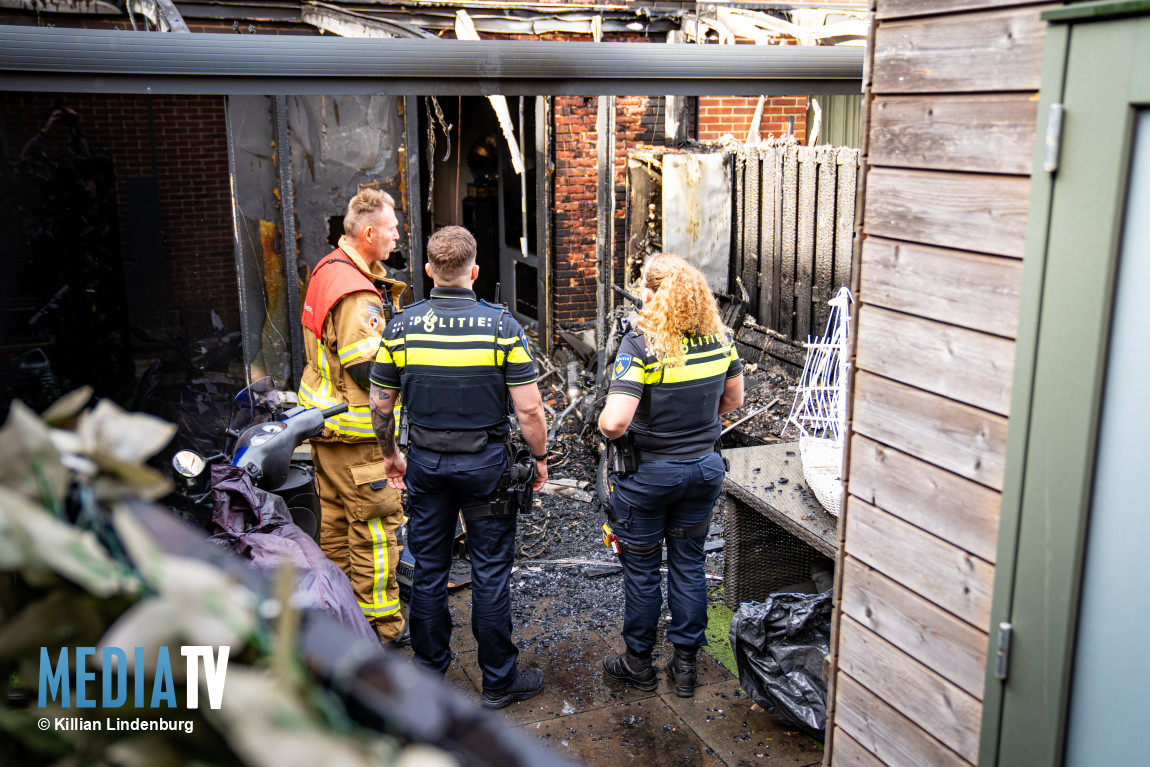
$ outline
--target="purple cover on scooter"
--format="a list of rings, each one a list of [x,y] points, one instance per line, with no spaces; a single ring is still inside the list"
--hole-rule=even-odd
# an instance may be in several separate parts
[[[290,561],[296,569],[296,588],[293,596],[303,602],[303,606],[320,609],[330,614],[364,638],[379,641],[360,609],[352,587],[345,573],[323,553],[317,543],[293,522],[282,497],[255,487],[246,472],[232,465],[217,464],[212,466],[211,484],[214,504],[211,525],[217,530],[211,540],[228,542],[233,551],[250,559],[256,569],[272,573],[285,561]]]

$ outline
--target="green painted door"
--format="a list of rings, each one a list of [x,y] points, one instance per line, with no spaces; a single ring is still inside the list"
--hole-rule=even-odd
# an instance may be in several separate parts
[[[1076,4],[1050,12],[1040,117],[1063,108],[1060,151],[1050,152],[1057,130],[1040,130],[1033,185],[1009,441],[979,764],[1004,766],[1150,764],[1150,743],[1144,731],[1150,720],[1150,660],[1144,649],[1150,630],[1146,587],[1150,582],[1150,502],[1144,489],[1150,462],[1150,76],[1150,2]]]

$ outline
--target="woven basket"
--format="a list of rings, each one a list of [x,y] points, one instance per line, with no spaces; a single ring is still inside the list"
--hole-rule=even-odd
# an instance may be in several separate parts
[[[833,516],[839,517],[843,489],[841,475],[843,448],[834,440],[805,436],[799,438],[800,454],[805,481],[821,505]]]

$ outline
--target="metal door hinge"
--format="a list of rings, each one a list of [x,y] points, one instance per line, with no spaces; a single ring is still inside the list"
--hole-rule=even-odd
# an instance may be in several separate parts
[[[1062,135],[1062,131],[1065,112],[1063,103],[1055,103],[1050,105],[1045,142],[1045,150],[1043,167],[1046,172],[1052,173],[1058,170]]]
[[[995,675],[1000,681],[1005,681],[1008,675],[1009,669],[1009,656],[1010,652],[1013,628],[1011,622],[999,622],[996,646],[995,667]]]

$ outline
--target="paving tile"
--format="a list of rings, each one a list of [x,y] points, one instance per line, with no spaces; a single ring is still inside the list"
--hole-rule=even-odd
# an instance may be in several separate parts
[[[595,632],[584,631],[553,635],[542,635],[522,643],[519,661],[520,668],[537,667],[544,671],[545,689],[535,698],[513,704],[501,710],[510,721],[519,724],[568,715],[587,710],[655,696],[655,692],[646,692],[605,678],[601,664],[603,655],[610,649]],[[464,668],[477,687],[482,689],[482,676],[475,656],[469,654]]]
[[[471,611],[471,589],[465,588],[449,592],[448,603],[452,621],[452,632],[450,644],[453,653],[466,653],[477,649],[477,642],[472,634],[470,621]]]
[[[454,689],[462,694],[470,701],[476,705],[480,705],[481,689],[473,682],[464,669],[467,664],[476,664],[475,655],[475,650],[467,653],[458,654],[445,674],[445,681]]]
[[[708,767],[722,767],[723,762],[714,755],[705,753],[708,746],[657,696],[521,726],[520,731],[529,738],[534,736],[542,745],[588,764],[626,765],[631,764],[653,767],[668,765],[704,765]]]
[[[672,693],[660,696],[728,767],[749,767],[753,765],[805,765],[821,764],[824,752],[805,734],[786,728],[765,712],[750,710],[753,702],[740,688],[736,679],[697,688],[695,699],[679,698]]]

